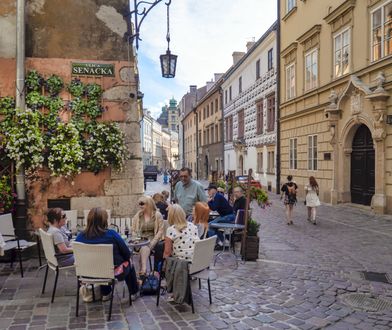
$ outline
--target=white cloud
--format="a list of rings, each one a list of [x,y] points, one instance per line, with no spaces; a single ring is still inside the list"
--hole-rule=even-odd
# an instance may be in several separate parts
[[[170,46],[172,53],[177,54],[178,58],[176,81],[180,87],[182,94],[187,90],[189,85],[194,84],[201,86],[212,77],[214,73],[225,72],[232,64],[232,51],[245,51],[246,42],[260,37],[276,19],[276,1],[266,0],[172,0],[170,8],[170,18],[171,40]],[[140,44],[140,51],[159,66],[159,55],[165,52],[167,47],[166,39],[166,7],[163,0],[149,14],[142,25],[141,34],[143,40]],[[162,97],[168,98],[172,94],[167,94]],[[150,79],[148,76],[141,79]],[[176,90],[171,93],[177,94]]]

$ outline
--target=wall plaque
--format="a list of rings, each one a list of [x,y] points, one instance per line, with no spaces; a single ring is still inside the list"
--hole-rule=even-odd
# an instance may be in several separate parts
[[[90,63],[72,63],[72,75],[96,76],[106,76],[111,77],[115,76],[114,72],[114,64],[110,64]]]

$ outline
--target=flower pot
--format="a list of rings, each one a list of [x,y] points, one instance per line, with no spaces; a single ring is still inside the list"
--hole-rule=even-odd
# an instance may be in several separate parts
[[[241,249],[241,253],[245,261],[254,261],[258,259],[259,255],[259,237],[257,236],[247,236],[246,239],[245,250],[243,246]]]

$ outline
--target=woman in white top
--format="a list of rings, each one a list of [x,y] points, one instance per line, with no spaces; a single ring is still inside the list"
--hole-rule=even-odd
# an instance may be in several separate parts
[[[53,241],[55,248],[56,253],[57,253],[56,257],[60,266],[68,266],[73,265],[74,261],[73,251],[71,246],[70,239],[66,232],[61,227],[65,226],[67,221],[65,212],[60,208],[53,208],[48,211],[47,215],[47,219],[49,223],[48,233],[53,235]]]
[[[318,184],[316,180],[313,176],[309,176],[309,184],[305,186],[306,200],[306,205],[308,209],[308,218],[307,220],[312,222],[315,226],[316,224],[316,208],[320,205],[320,201],[318,196],[319,194],[319,188]]]
[[[195,242],[199,240],[198,229],[194,224],[186,220],[186,215],[183,209],[177,204],[169,206],[168,215],[168,222],[170,226],[167,230],[165,239],[165,243],[164,258],[171,256],[182,259],[187,260],[192,260]]]

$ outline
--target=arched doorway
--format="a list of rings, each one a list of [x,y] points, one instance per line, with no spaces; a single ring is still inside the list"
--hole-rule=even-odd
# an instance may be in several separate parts
[[[205,157],[205,179],[208,179],[209,172],[208,167],[209,169],[209,162],[207,154]]]
[[[372,197],[375,192],[375,153],[372,136],[370,131],[366,125],[362,125],[358,127],[352,143],[351,164],[351,199],[352,203],[367,205],[371,204]]]
[[[244,168],[244,164],[243,157],[241,154],[239,157],[239,175],[241,175],[242,176],[244,172],[243,170]]]

